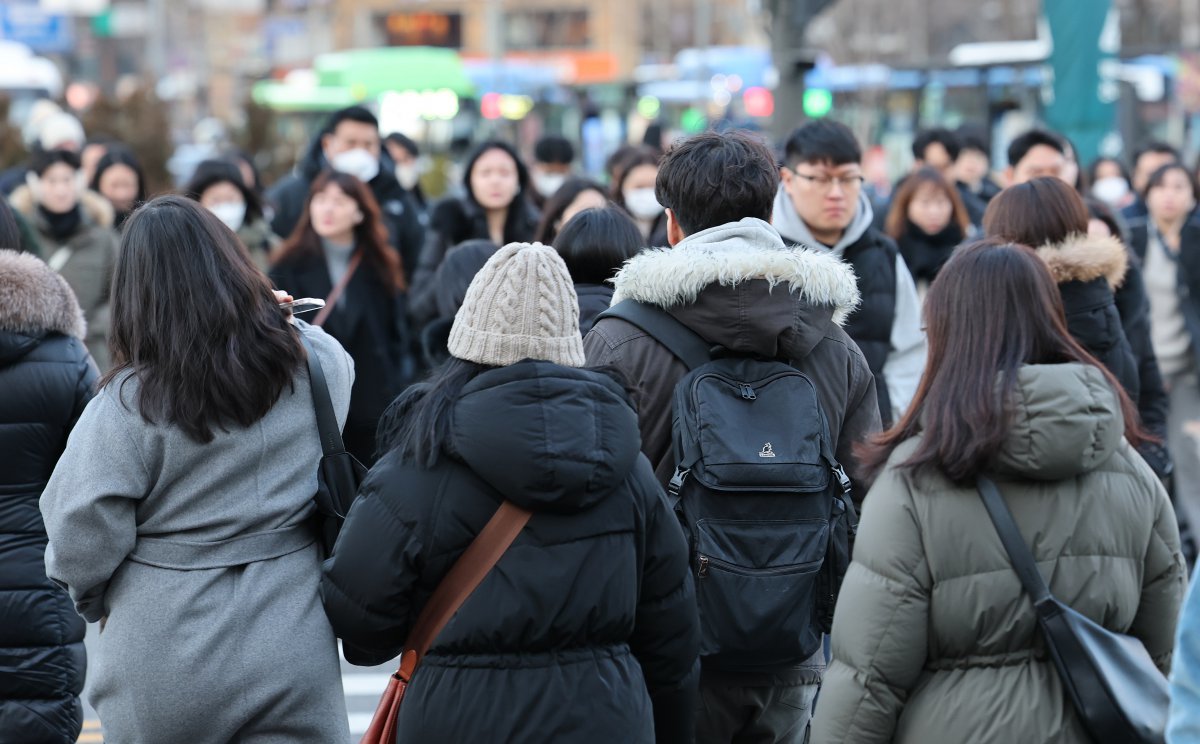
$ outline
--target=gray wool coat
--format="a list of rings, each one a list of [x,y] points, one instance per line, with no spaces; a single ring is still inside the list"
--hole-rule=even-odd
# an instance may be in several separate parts
[[[79,613],[91,623],[106,617],[89,669],[89,698],[102,721],[105,741],[126,744],[254,742],[260,744],[348,742],[349,736],[336,644],[319,598],[320,556],[307,522],[312,510],[320,448],[307,373],[303,366],[267,416],[248,428],[214,429],[215,440],[200,445],[174,426],[148,424],[136,409],[136,379],[121,376],[104,388],[86,408],[39,503],[50,539],[45,563],[49,577],[68,589]],[[300,322],[296,323],[318,349],[340,424],[344,424],[354,373],[351,359],[331,336]]]

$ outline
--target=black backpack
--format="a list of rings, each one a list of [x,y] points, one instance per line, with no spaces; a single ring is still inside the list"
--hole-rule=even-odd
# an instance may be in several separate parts
[[[783,361],[733,355],[717,348],[716,353],[695,333],[661,309],[625,300],[599,316],[620,318],[642,329],[687,365],[690,371],[675,387],[673,406],[673,443],[677,466],[668,493],[690,543],[702,628],[701,654],[707,667],[739,671],[775,670],[803,663],[821,647],[821,634],[830,632],[837,594],[848,565],[857,522],[847,475],[835,458],[827,422],[811,379]]]

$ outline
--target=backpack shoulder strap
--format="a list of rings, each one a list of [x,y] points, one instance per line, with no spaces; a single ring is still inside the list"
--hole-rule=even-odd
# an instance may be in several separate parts
[[[606,318],[619,318],[639,328],[665,347],[691,370],[711,361],[711,346],[697,334],[681,322],[662,309],[643,303],[632,300],[624,300],[597,316],[597,321]]]

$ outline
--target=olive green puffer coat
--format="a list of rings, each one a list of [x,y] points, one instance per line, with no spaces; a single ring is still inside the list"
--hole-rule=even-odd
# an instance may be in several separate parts
[[[942,476],[897,468],[917,447],[915,438],[899,446],[867,496],[852,564],[841,591],[834,620],[833,657],[815,712],[813,742],[936,744],[1081,743],[1088,741],[1045,652],[1033,612],[985,509],[974,488],[957,487]],[[1138,637],[1163,671],[1169,668],[1176,622],[1187,579],[1174,514],[1163,489],[1149,467],[1123,439],[1124,423],[1115,395],[1097,368],[1076,364],[1026,366],[1018,374],[1012,433],[998,452],[992,473],[1055,596],[1105,627]]]

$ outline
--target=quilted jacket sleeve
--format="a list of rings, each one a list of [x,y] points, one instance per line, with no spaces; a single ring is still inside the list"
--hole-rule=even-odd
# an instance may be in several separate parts
[[[653,705],[657,742],[692,742],[698,691],[699,667],[699,622],[692,578],[683,534],[645,458],[641,458],[636,472],[637,486],[647,506],[642,573],[634,631],[630,639],[630,647],[641,665]]]
[[[324,564],[320,588],[325,611],[336,636],[342,639],[345,657],[351,664],[364,665],[380,664],[398,655],[419,611],[415,603],[416,580],[420,575],[419,559],[429,521],[422,513],[428,500],[396,497],[403,488],[391,466],[398,453],[393,452],[379,461],[362,484],[340,533],[332,555]]]
[[[812,741],[818,743],[842,742],[860,744],[891,741],[902,709],[927,657],[929,604],[932,583],[909,487],[900,474],[890,467],[877,479],[866,500],[852,564],[844,580],[834,617],[833,661],[825,677],[814,722]]]

